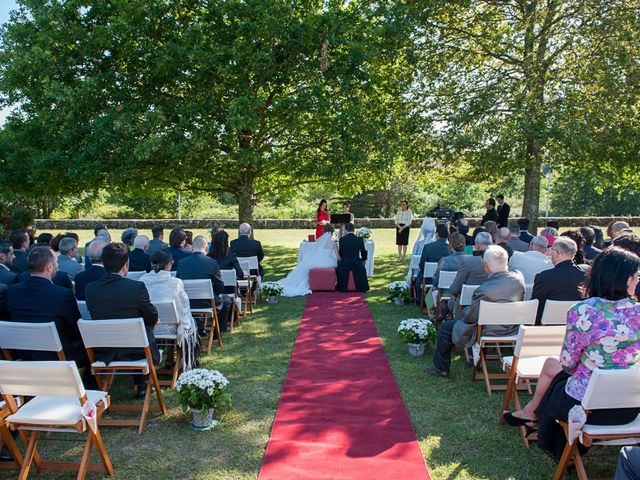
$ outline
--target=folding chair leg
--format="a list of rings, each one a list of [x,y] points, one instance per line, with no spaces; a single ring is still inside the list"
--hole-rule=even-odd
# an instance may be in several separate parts
[[[18,480],[26,480],[29,473],[30,468],[33,461],[36,450],[36,445],[39,437],[40,431],[33,431],[30,437],[25,455],[24,461],[19,475]]]
[[[0,425],[0,434],[2,441],[9,451],[19,467],[21,469],[24,461],[21,453],[14,440],[8,428],[4,425]]]
[[[491,396],[492,392],[491,387],[489,376],[487,369],[487,365],[486,360],[484,353],[484,350],[481,346],[480,351],[480,358],[481,364],[483,371],[483,376],[486,388],[489,395]]]
[[[87,471],[89,463],[92,446],[92,436],[89,431],[83,452],[82,458],[80,463],[77,475],[77,480],[83,480],[86,476]]]
[[[89,431],[89,435],[93,436],[96,447],[104,468],[106,474],[113,477],[114,470],[109,456],[103,441],[100,430],[98,428],[95,434]]]
[[[564,476],[566,472],[568,465],[570,461],[575,455],[578,451],[578,444],[577,439],[572,445],[566,444],[563,453],[559,462],[552,478],[552,480],[561,480]],[[576,460],[576,467],[578,462]],[[580,462],[581,466],[582,464],[581,460]]]
[[[147,380],[147,386],[141,414],[139,422],[138,434],[142,434],[146,421],[149,409],[151,397],[151,393],[152,383]]]
[[[218,318],[217,311],[214,311],[214,325],[212,329],[212,337],[210,338],[213,338],[213,328],[215,328],[216,333],[218,337],[218,343],[219,347],[222,347],[222,336],[221,336],[219,320]]]
[[[170,386],[171,390],[175,388],[180,369],[182,362],[182,348],[179,346],[177,346],[177,351],[176,358],[172,375],[172,377]]]
[[[150,373],[150,377],[151,381],[148,385],[154,384],[153,385],[155,389],[159,407],[162,415],[166,415],[167,411],[163,396],[160,387],[158,378],[155,369],[151,369]]]
[[[509,374],[509,378],[502,405],[502,409],[500,413],[499,424],[504,424],[504,419],[503,412],[509,410],[510,405],[513,395],[514,387],[515,383],[515,372],[510,368]]]

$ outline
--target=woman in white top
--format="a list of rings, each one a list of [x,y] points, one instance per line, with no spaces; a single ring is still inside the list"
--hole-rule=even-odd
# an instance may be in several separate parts
[[[407,200],[403,200],[401,203],[401,209],[397,211],[395,216],[396,238],[396,244],[398,248],[398,262],[402,262],[406,260],[406,252],[409,239],[410,228],[413,218],[413,214],[409,208],[409,204]]]
[[[185,291],[182,280],[171,275],[171,269],[174,263],[171,253],[164,248],[155,252],[151,258],[152,271],[143,275],[140,279],[146,285],[151,302],[164,301],[169,301],[173,300],[176,306],[179,321],[178,328],[160,324],[155,327],[154,335],[170,335],[177,334],[178,344],[182,346],[183,358],[183,372],[195,367],[196,350],[199,343],[196,324],[191,313],[189,299]],[[173,349],[167,349],[167,364],[171,364],[173,357]]]
[[[309,271],[318,268],[336,268],[339,257],[338,248],[332,237],[334,230],[330,224],[326,224],[323,229],[324,233],[319,239],[311,243],[308,251],[295,268],[283,279],[278,282],[285,288],[282,295],[286,297],[303,296],[311,293],[309,281]]]

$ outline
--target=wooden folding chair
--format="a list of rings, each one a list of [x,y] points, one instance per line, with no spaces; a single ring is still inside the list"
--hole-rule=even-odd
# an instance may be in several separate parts
[[[253,313],[253,306],[252,295],[251,291],[253,278],[250,272],[251,270],[249,261],[240,261],[239,259],[239,263],[243,272],[244,279],[236,280],[238,286],[241,291],[241,297],[242,295],[243,305],[241,302],[242,310],[242,314],[245,319],[248,312]],[[243,290],[245,294],[242,294]]]
[[[259,272],[259,262],[257,256],[253,256],[249,257],[238,257],[238,262],[241,264],[246,261],[249,265],[249,277],[251,280],[252,285],[256,283],[255,293],[255,297],[252,296],[251,298],[254,304],[257,302],[257,299],[260,294],[261,278]]]
[[[143,405],[111,405],[111,411],[141,412],[139,419],[133,419],[103,420],[101,424],[110,427],[137,427],[140,435],[144,429],[146,420],[149,410],[161,411],[162,415],[166,415],[167,411],[156,372],[145,328],[142,317],[130,319],[86,320],[78,320],[78,326],[91,364],[91,368],[100,388],[108,392],[116,375],[131,375],[136,374],[149,376]],[[139,360],[123,361],[113,361],[108,365],[101,361],[97,361],[93,350],[97,348],[140,348],[144,350],[145,358]],[[151,405],[152,386],[157,397],[158,405]]]
[[[81,319],[86,320],[92,320],[91,315],[86,303],[86,301],[78,300],[77,301],[78,307],[81,317]]]
[[[85,390],[75,363],[63,361],[43,362],[20,362],[0,361],[0,390],[10,412],[5,421],[11,428],[26,433],[29,439],[19,476],[20,480],[26,479],[34,460],[39,471],[77,471],[77,479],[85,479],[87,471],[99,472],[103,471],[111,477],[114,471],[97,423],[90,419],[100,420],[103,413],[109,406],[109,397],[106,392]],[[58,462],[42,460],[37,451],[37,445],[41,432],[65,432],[82,434],[87,431],[87,437],[80,462]],[[90,456],[94,444],[102,461],[102,464],[90,464]],[[20,407],[16,401],[17,396],[35,397]],[[92,412],[83,412],[83,408]]]
[[[225,288],[230,287],[234,290],[233,294],[223,294],[232,300],[232,321],[230,325],[230,330],[232,333],[234,325],[240,327],[240,309],[238,306],[237,302],[239,298],[238,295],[238,285],[236,275],[236,271],[233,269],[229,269],[225,270],[221,270],[222,277]]]
[[[461,289],[460,300],[459,300],[456,319],[460,319],[461,317],[463,308],[472,304],[473,293],[481,285],[471,285],[463,284]]]
[[[147,273],[148,272],[142,271],[137,271],[131,272],[131,271],[127,273],[126,278],[137,281],[139,281],[141,277]]]
[[[7,462],[0,462],[0,469],[21,470],[23,463],[23,457],[5,421],[6,417],[10,415],[11,412],[8,406],[4,401],[0,401],[0,449],[5,445],[12,456],[14,460]]]
[[[222,337],[220,331],[218,312],[215,302],[215,296],[211,280],[207,279],[195,279],[193,280],[183,280],[185,290],[190,300],[206,300],[210,302],[211,307],[199,308],[192,308],[191,311],[195,317],[200,317],[204,319],[204,328],[208,333],[207,353],[211,354],[214,332],[217,334],[219,347],[222,347]]]
[[[58,360],[62,361],[66,360],[62,345],[54,322],[46,323],[29,323],[0,321],[0,349],[5,360],[13,360],[11,350],[23,350],[53,352],[57,354]]]
[[[450,294],[448,295],[443,295],[443,292],[449,289],[456,277],[457,273],[456,271],[440,271],[439,276],[438,283],[437,296],[435,308],[436,314],[439,319],[440,313],[440,304],[441,300],[447,300],[450,298]]]
[[[525,284],[525,288],[524,299],[526,301],[531,300],[532,296],[533,288],[533,284]]]
[[[609,409],[640,408],[640,369],[626,369],[604,370],[595,369],[591,377],[581,404],[587,414],[594,410]],[[588,480],[585,468],[578,447],[579,442],[587,447],[596,446],[613,446],[636,445],[640,443],[640,415],[629,424],[613,426],[585,424],[582,429],[582,440],[578,437],[571,445],[567,442],[564,450],[553,476],[553,480],[560,480],[564,477],[569,463],[573,460],[579,480]],[[568,439],[568,424],[564,422],[558,422],[563,428]]]
[[[410,277],[412,292],[412,298],[418,298],[419,296],[418,291],[419,293],[419,287],[415,284],[415,280],[417,275],[419,271],[419,267],[420,255],[412,255],[410,258],[409,269],[410,273]]]
[[[474,361],[472,372],[472,380],[484,379],[489,396],[493,391],[506,389],[506,385],[492,385],[491,380],[508,378],[505,374],[489,374],[487,368],[487,356],[484,350],[489,347],[496,348],[500,353],[500,346],[515,346],[517,339],[517,334],[505,336],[490,336],[482,334],[484,327],[491,325],[513,326],[520,325],[534,325],[537,313],[538,299],[528,301],[496,303],[481,300],[479,308],[476,336],[476,348],[479,348],[479,357],[482,370],[482,376],[477,376],[477,366]]]
[[[420,306],[420,311],[422,314],[425,310],[428,314],[430,313],[428,308],[426,305],[426,297],[428,288],[432,286],[432,283],[427,283],[427,279],[431,279],[437,270],[438,262],[425,262],[424,266],[423,275],[423,280],[421,285]]]
[[[520,326],[513,358],[509,356],[503,358],[503,369],[508,377],[507,386],[499,418],[499,424],[504,423],[503,412],[509,410],[512,399],[516,410],[521,410],[521,405],[517,389],[525,382],[528,388],[532,382],[537,382],[547,358],[559,357],[563,344],[566,328],[562,326]],[[520,429],[521,436],[526,446],[529,447],[529,441],[526,435],[526,430],[523,425]]]
[[[159,324],[155,326],[155,330],[154,335],[159,346],[170,347],[169,349],[163,348],[163,350],[172,352],[175,357],[171,359],[175,362],[173,369],[156,369],[157,374],[166,374],[170,375],[170,380],[159,380],[160,386],[168,386],[174,390],[181,367],[183,355],[182,348],[178,341],[177,333],[170,334],[166,333],[158,333],[164,330],[169,329],[177,331],[179,326],[179,321],[177,309],[173,300],[167,301],[160,301],[152,302],[158,311]],[[167,361],[169,360],[167,355]]]
[[[541,321],[542,325],[566,325],[566,320],[568,312],[578,301],[562,301],[546,300]]]

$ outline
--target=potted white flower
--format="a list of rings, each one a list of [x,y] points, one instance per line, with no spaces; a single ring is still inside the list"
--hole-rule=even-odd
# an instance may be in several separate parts
[[[418,318],[416,319],[411,319],[403,320],[400,324],[397,332],[399,337],[408,344],[408,350],[410,355],[415,356],[420,356],[424,354],[425,344],[434,340],[436,336],[436,328],[432,321],[427,319]]]
[[[262,293],[266,298],[267,303],[276,304],[278,300],[278,298],[282,293],[284,289],[280,283],[276,282],[264,282],[261,287]]]
[[[190,408],[194,417],[189,428],[200,431],[208,430],[218,422],[214,420],[214,409],[225,409],[231,407],[231,398],[227,389],[229,382],[222,373],[216,370],[200,369],[192,369],[181,374],[177,381],[176,386],[178,402],[185,413]]]
[[[371,232],[368,228],[364,227],[363,227],[359,229],[356,235],[364,240],[367,240],[371,238]]]
[[[404,305],[406,301],[410,300],[411,296],[411,292],[409,286],[405,282],[401,281],[397,281],[389,284],[388,286],[389,294],[389,298],[393,299],[395,305],[400,306]]]

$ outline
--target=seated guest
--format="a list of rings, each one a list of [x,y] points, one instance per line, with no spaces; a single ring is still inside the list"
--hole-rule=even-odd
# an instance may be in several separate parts
[[[505,250],[497,246],[489,246],[485,252],[482,261],[483,269],[489,278],[475,290],[472,299],[472,304],[464,308],[461,320],[447,320],[442,323],[438,333],[435,356],[433,360],[434,366],[426,370],[428,374],[440,377],[449,377],[452,350],[454,346],[465,347],[471,347],[476,341],[476,334],[480,301],[495,302],[512,302],[523,301],[525,287],[522,276],[518,273],[508,271],[507,261],[508,257]],[[520,326],[514,325],[490,325],[483,328],[483,335],[490,336],[505,336],[515,334]]]
[[[153,239],[150,241],[147,253],[150,257],[157,251],[161,249],[166,249],[170,246],[162,240],[164,240],[164,230],[162,226],[157,226],[152,228],[152,233]]]
[[[226,332],[232,311],[231,307],[231,301],[226,297],[221,296],[224,292],[224,283],[220,272],[220,268],[217,261],[206,255],[207,251],[207,241],[205,237],[201,236],[196,236],[193,241],[193,253],[187,256],[178,264],[177,273],[177,277],[183,280],[202,279],[209,279],[212,283],[215,299],[215,303],[220,311],[218,316],[220,325],[221,332]],[[211,302],[204,300],[191,300],[191,308],[211,308]]]
[[[508,245],[516,252],[528,252],[528,242],[523,242],[525,241],[520,240],[520,228],[515,224],[509,224],[508,227],[510,234],[510,239]]]
[[[627,446],[622,448],[619,454],[614,480],[636,480],[640,479],[640,447],[634,446]]]
[[[495,244],[497,239],[497,233],[498,229],[497,224],[496,222],[490,220],[490,221],[485,222],[484,227],[489,234],[491,235],[493,243]]]
[[[579,233],[581,234],[584,239],[583,249],[586,262],[591,264],[594,259],[601,251],[593,245],[595,241],[595,232],[592,228],[588,227],[583,227],[579,229]]]
[[[28,253],[28,266],[30,275],[26,281],[15,284],[9,288],[7,292],[6,307],[11,321],[30,323],[45,323],[54,322],[67,360],[76,361],[80,368],[87,366],[88,362],[85,350],[77,324],[80,315],[76,301],[71,290],[54,285],[52,280],[57,270],[57,260],[51,249],[46,246],[36,246]],[[30,351],[16,351],[13,358],[27,360],[56,360],[57,356],[52,352]]]
[[[138,231],[136,228],[132,227],[128,227],[122,232],[121,237],[121,241],[130,248],[130,251],[134,243],[135,238],[138,236]]]
[[[106,244],[111,243],[111,236],[106,226],[102,224],[94,226],[94,238],[100,238],[106,242]],[[85,270],[90,266],[90,261],[85,255]],[[85,245],[85,252],[88,247],[91,242],[87,242]]]
[[[553,246],[554,243],[556,238],[558,238],[559,234],[557,230],[551,227],[546,227],[541,231],[540,235],[545,237],[547,239],[549,247]]]
[[[517,222],[518,226],[520,230],[520,234],[519,239],[526,243],[530,243],[534,236],[528,232],[529,227],[530,223],[529,219],[525,218],[520,218]]]
[[[474,242],[473,237],[469,235],[469,220],[465,218],[461,218],[454,223],[457,229],[458,233],[462,234],[465,238],[466,244],[468,246],[473,246]]]
[[[487,221],[493,221],[496,225],[496,231],[497,229],[497,224],[499,217],[496,208],[496,202],[494,198],[488,198],[485,203],[486,212],[482,218],[479,226],[485,226]]]
[[[0,240],[0,284],[4,285],[7,287],[17,282],[18,281],[18,277],[17,273],[11,271],[11,266],[14,259],[14,254],[12,244],[5,240]]]
[[[558,221],[554,220],[549,220],[546,225],[546,227],[552,228],[559,231],[560,229],[560,224]]]
[[[172,267],[174,271],[177,270],[177,266],[179,261],[183,258],[189,256],[191,252],[184,248],[186,244],[187,236],[185,231],[181,228],[175,228],[171,230],[169,238],[169,246],[168,250],[172,255],[174,263]]]
[[[191,313],[191,307],[181,279],[174,277],[170,274],[173,261],[170,253],[165,248],[157,251],[151,259],[152,271],[144,275],[139,280],[146,285],[151,302],[166,301],[174,301],[178,315],[179,324],[177,330],[174,326],[160,324],[155,327],[155,335],[177,335],[179,344],[182,348],[183,356],[183,370],[190,370],[195,364],[195,355],[198,344],[197,328]],[[167,359],[173,359],[173,351],[167,353]],[[173,360],[167,360],[170,365]]]
[[[453,233],[449,236],[448,243],[449,254],[441,258],[433,278],[433,286],[437,288],[440,274],[441,271],[458,271],[462,263],[464,256],[465,256],[464,251],[466,247],[466,239],[461,233]]]
[[[569,301],[582,299],[582,285],[586,281],[589,268],[585,265],[576,265],[574,259],[577,249],[576,243],[568,237],[559,237],[549,251],[554,267],[540,272],[535,276],[531,299],[538,299],[539,303],[537,314],[536,324],[540,324],[546,300]]]
[[[590,228],[594,230],[595,238],[593,244],[594,247],[600,250],[604,249],[604,235],[602,229],[596,226],[591,225]]]
[[[103,238],[97,237],[91,242],[87,248],[85,255],[90,260],[90,264],[89,268],[77,274],[75,278],[75,295],[77,300],[85,300],[85,290],[87,285],[103,277],[106,273],[102,261],[102,256],[103,250],[107,243]]]
[[[22,229],[12,231],[9,240],[13,248],[14,258],[11,267],[12,271],[19,274],[28,271],[27,254],[30,244],[30,240],[26,231]]]
[[[39,234],[36,240],[36,245],[39,246],[49,246],[49,244],[53,238],[53,235],[50,233],[43,233]]]
[[[417,289],[420,290],[424,277],[424,271],[425,263],[436,263],[449,254],[448,238],[449,234],[448,228],[446,224],[441,223],[436,226],[436,240],[428,244],[424,245],[419,263],[419,271],[416,276],[415,283]]]
[[[264,253],[260,242],[251,238],[251,226],[247,223],[242,223],[239,228],[239,238],[230,242],[230,252],[235,254],[238,257],[250,257],[255,256],[258,258],[259,266],[259,272],[252,271],[251,274],[256,275],[264,276],[264,270],[261,262],[264,258]]]
[[[640,367],[640,333],[637,320],[639,306],[633,298],[638,281],[640,259],[632,253],[613,246],[597,256],[592,267],[585,293],[588,298],[571,308],[567,316],[567,330],[560,358],[550,358],[545,363],[532,400],[521,410],[503,413],[506,423],[515,426],[526,425],[538,428],[538,446],[551,453],[559,460],[566,444],[564,431],[557,421],[567,421],[569,412],[575,405],[580,405],[594,369],[625,369]],[[586,418],[589,424],[619,425],[629,423],[637,417],[640,409],[603,409],[590,412]]]
[[[508,228],[501,228],[497,230],[496,239],[496,244],[502,248],[507,252],[509,260],[513,256],[514,251],[510,245],[508,244],[511,239],[511,235]]]
[[[548,254],[548,243],[545,237],[541,236],[536,236],[529,245],[529,251],[525,252],[515,252],[513,257],[509,260],[509,269],[512,271],[519,271],[523,276],[526,284],[533,284],[537,274],[545,270],[553,268],[553,264]]]
[[[148,292],[144,283],[125,278],[128,271],[128,263],[129,251],[127,246],[121,243],[110,243],[103,248],[102,256],[103,264],[106,274],[101,278],[85,286],[85,295],[88,309],[93,320],[103,320],[139,318],[143,319],[154,363],[159,363],[160,355],[154,334],[154,328],[158,321],[158,316],[156,308],[150,301]],[[144,350],[137,348],[94,349],[96,359],[107,364],[116,361],[131,361],[145,359]],[[146,375],[134,375],[134,382],[137,388],[137,394],[139,398],[144,398],[146,391]]]
[[[190,253],[193,252],[193,232],[188,230],[185,230],[186,238],[184,249]]]
[[[559,235],[570,238],[576,243],[577,249],[574,261],[577,265],[586,264],[585,260],[584,253],[582,249],[584,241],[584,239],[580,233],[576,230],[568,230]]]
[[[76,261],[77,249],[77,243],[75,239],[68,237],[62,239],[59,244],[60,254],[58,258],[58,267],[60,271],[66,273],[69,277],[69,279],[73,281],[76,275],[84,270],[83,266]]]
[[[76,241],[76,245],[79,245],[79,237],[76,233],[72,232],[66,232],[63,237],[64,238],[71,238],[75,240]],[[78,264],[82,265],[83,261],[78,249],[77,247],[76,250],[75,259]]]
[[[147,272],[151,272],[151,260],[147,252],[150,241],[146,235],[139,235],[134,238],[133,245],[134,247],[129,256],[129,271],[134,272],[138,272],[142,271]]]
[[[234,269],[236,273],[236,279],[244,279],[244,273],[237,259],[236,254],[229,251],[228,234],[223,230],[219,230],[213,233],[211,244],[208,254],[208,256],[217,261],[220,269],[223,270]],[[234,288],[230,286],[225,288],[225,294],[234,294]]]
[[[457,274],[451,286],[450,291],[449,310],[453,312],[454,318],[457,314],[463,284],[464,285],[480,285],[485,282],[488,278],[483,266],[482,257],[487,248],[493,243],[489,232],[481,232],[476,235],[473,255],[462,257]]]
[[[613,242],[613,246],[619,247],[631,252],[640,257],[640,236],[634,233],[624,233],[616,237]],[[640,300],[640,284],[636,290],[636,298]]]
[[[606,248],[612,245],[612,241],[625,230],[629,228],[629,224],[624,221],[615,221],[611,222],[607,228],[607,233],[610,239],[605,242],[605,248]]]

